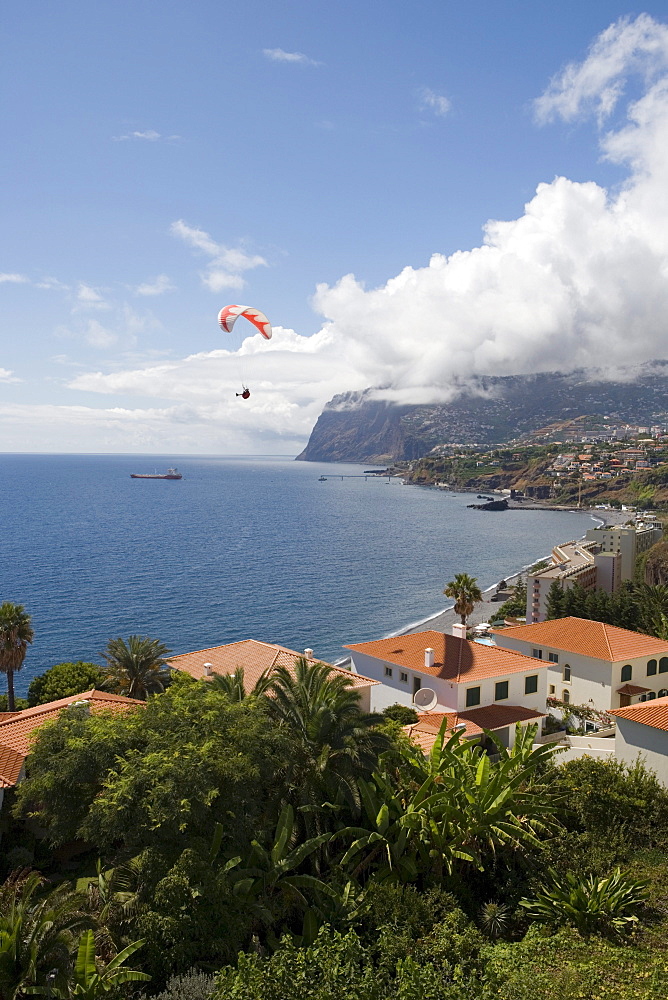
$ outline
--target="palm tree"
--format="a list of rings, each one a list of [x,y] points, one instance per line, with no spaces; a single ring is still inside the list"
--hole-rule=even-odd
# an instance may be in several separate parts
[[[34,636],[30,616],[25,611],[24,606],[5,601],[0,607],[0,670],[7,675],[8,707],[9,711],[15,711],[15,701],[13,680],[14,672],[21,670],[26,654],[28,645],[32,643]]]
[[[38,873],[32,872],[26,878],[25,873],[19,872],[10,877],[0,889],[0,996],[5,1000],[17,1000],[35,987],[46,983],[47,974],[52,973],[64,986],[68,972],[71,952],[79,932],[91,921],[79,908],[81,901],[67,886],[59,887],[40,899],[35,899],[43,881]]]
[[[455,576],[453,580],[447,583],[443,591],[444,595],[455,600],[454,609],[456,613],[460,615],[462,624],[466,624],[467,617],[472,613],[475,605],[483,600],[483,596],[476,579],[465,573],[460,573]]]
[[[267,701],[268,710],[279,723],[292,731],[298,746],[292,784],[297,802],[313,820],[313,831],[322,833],[322,805],[327,802],[345,804],[355,815],[361,806],[359,783],[361,779],[369,779],[378,765],[379,755],[391,746],[389,738],[375,728],[383,720],[381,715],[363,713],[359,707],[359,695],[352,687],[352,680],[323,663],[310,663],[303,657],[295,661],[294,670],[279,666],[272,675]]]
[[[245,684],[245,675],[243,667],[238,667],[233,674],[216,674],[210,681],[211,688],[225,695],[233,702],[242,702],[249,694],[256,695],[262,695],[271,684],[271,676],[267,670],[262,673],[252,690],[247,694]]]
[[[159,641],[138,635],[130,635],[127,645],[122,638],[111,639],[102,655],[107,664],[107,679],[104,686],[118,693],[129,697],[145,700],[149,694],[163,692],[170,679],[170,673],[165,659],[172,651]]]

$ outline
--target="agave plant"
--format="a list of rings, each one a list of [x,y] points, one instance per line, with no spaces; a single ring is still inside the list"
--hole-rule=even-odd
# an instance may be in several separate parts
[[[480,925],[485,935],[491,940],[496,940],[504,935],[508,930],[510,923],[511,912],[509,907],[503,904],[493,902],[489,902],[483,905],[480,912]]]
[[[598,933],[621,934],[638,922],[638,912],[648,898],[647,882],[632,879],[618,868],[609,877],[601,878],[568,872],[561,881],[554,871],[550,871],[550,883],[543,886],[533,899],[522,899],[520,904],[535,921],[543,923],[568,924],[575,926],[582,936]]]

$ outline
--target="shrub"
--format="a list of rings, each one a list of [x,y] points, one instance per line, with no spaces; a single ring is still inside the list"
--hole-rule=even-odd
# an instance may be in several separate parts
[[[28,705],[31,707],[79,694],[92,689],[101,687],[104,679],[104,673],[102,668],[92,663],[78,661],[57,664],[32,680],[28,692]]]
[[[208,1000],[215,988],[215,975],[207,974],[196,969],[191,969],[185,974],[178,976],[174,976],[168,981],[164,991],[155,996],[152,1000]]]
[[[568,924],[574,926],[583,937],[594,933],[619,934],[629,930],[638,920],[638,913],[648,898],[647,881],[631,879],[618,869],[605,879],[569,872],[560,879],[553,871],[550,884],[546,885],[533,899],[522,899],[520,903],[535,922],[553,924]]]
[[[399,704],[395,704],[384,709],[382,715],[387,719],[401,723],[403,725],[409,725],[418,722],[418,713],[411,707]]]

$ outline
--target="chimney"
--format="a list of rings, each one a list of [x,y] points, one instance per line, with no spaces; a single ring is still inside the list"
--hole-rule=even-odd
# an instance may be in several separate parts
[[[424,655],[424,666],[430,668],[434,666],[435,653],[433,648],[425,648]]]
[[[467,639],[467,628],[465,624],[459,623],[453,623],[452,628],[452,632],[453,636],[463,639]]]
[[[308,659],[313,659],[313,649],[311,648],[305,648],[304,651],[304,656]]]
[[[208,662],[203,664],[204,674],[205,677],[210,677],[213,672],[213,665]]]

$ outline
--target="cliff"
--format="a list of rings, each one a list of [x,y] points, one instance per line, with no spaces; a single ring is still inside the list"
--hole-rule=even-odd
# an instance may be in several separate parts
[[[371,390],[337,395],[329,402],[318,419],[306,447],[297,459],[306,461],[378,463],[396,460],[413,460],[427,454],[438,444],[453,443],[485,447],[503,443],[561,420],[572,420],[581,415],[595,415],[617,423],[646,424],[668,422],[668,361],[657,361],[623,373],[619,381],[604,380],[598,371],[579,371],[571,373],[540,373],[532,375],[476,378],[459,388],[457,397],[446,403],[397,406],[371,397]]]

